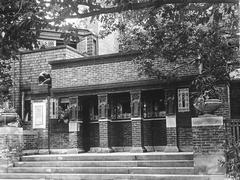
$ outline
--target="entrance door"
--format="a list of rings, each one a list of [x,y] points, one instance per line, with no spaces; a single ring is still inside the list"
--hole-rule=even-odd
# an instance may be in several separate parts
[[[97,120],[97,96],[81,96],[83,97],[79,97],[79,104],[80,110],[79,114],[80,118],[83,122],[83,130],[82,134],[83,138],[83,147],[86,152],[89,151],[92,145],[91,143],[91,139],[95,139],[97,137],[92,137],[92,135],[96,133],[92,132],[94,129],[91,128],[91,122]]]

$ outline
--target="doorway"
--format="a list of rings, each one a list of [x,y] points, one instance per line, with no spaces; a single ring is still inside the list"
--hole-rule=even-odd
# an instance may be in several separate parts
[[[91,131],[94,131],[93,127],[92,129],[92,124],[93,122],[97,122],[98,119],[97,96],[91,95],[93,96],[80,96],[79,99],[79,119],[83,122],[83,126],[82,131],[83,129],[82,135],[83,147],[86,153],[87,152],[91,149],[89,148],[91,148],[93,139],[94,139],[98,138],[94,136],[97,134]]]

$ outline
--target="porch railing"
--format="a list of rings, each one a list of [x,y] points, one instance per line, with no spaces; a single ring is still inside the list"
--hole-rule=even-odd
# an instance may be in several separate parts
[[[236,142],[240,142],[240,119],[229,119],[231,120],[227,120],[225,121],[225,125],[227,132],[228,136],[231,136],[227,138],[231,138],[231,139]]]

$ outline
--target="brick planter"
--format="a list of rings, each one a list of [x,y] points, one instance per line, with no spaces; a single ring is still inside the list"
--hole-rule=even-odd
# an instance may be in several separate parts
[[[203,115],[192,119],[193,144],[194,156],[194,163],[195,173],[198,174],[224,174],[225,170],[219,166],[219,160],[225,159],[224,158],[223,149],[220,145],[224,143],[224,138],[223,117],[221,116],[216,116],[212,115],[212,116]]]

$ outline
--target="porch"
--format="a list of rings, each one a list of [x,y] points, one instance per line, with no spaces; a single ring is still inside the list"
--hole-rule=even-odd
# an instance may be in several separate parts
[[[183,103],[177,106],[177,89],[153,89],[121,91],[95,94],[61,95],[49,98],[46,107],[50,109],[47,110],[46,127],[44,131],[36,127],[34,136],[38,140],[38,144],[33,144],[30,146],[38,146],[37,149],[51,149],[51,151],[66,152],[113,152],[130,152],[161,151],[172,152],[185,151],[192,152],[192,133],[189,100],[189,90],[186,88],[184,99],[180,99]],[[71,112],[66,119],[59,119],[59,111],[65,111],[71,109]],[[30,143],[26,137],[26,143]],[[180,98],[182,94],[178,93]],[[43,141],[42,137],[46,138]],[[34,100],[31,102],[34,104]],[[33,124],[36,122],[33,120]]]

